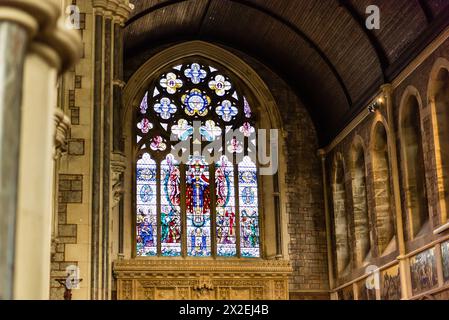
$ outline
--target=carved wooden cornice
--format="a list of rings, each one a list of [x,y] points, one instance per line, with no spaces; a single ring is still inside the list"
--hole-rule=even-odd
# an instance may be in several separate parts
[[[287,276],[292,272],[292,268],[289,262],[285,260],[214,260],[198,260],[156,259],[129,259],[127,260],[119,260],[114,263],[114,273],[116,277],[137,278],[168,274],[173,274],[185,276],[194,275],[201,273],[212,275],[234,275],[239,277],[244,276]]]
[[[61,13],[59,2],[54,0],[41,0],[37,1],[21,0],[2,0],[0,3],[0,20],[6,20],[13,21],[25,27],[28,31],[30,40],[46,46],[56,52],[59,60],[52,62],[60,66],[60,72],[66,71],[78,61],[81,56],[82,45],[80,35],[75,31],[65,27]],[[48,59],[49,55],[45,53],[45,58]]]
[[[61,155],[67,151],[67,139],[69,130],[71,125],[70,120],[64,113],[60,108],[55,110],[54,116],[55,126],[54,145],[55,149],[54,154],[55,159],[59,158]]]

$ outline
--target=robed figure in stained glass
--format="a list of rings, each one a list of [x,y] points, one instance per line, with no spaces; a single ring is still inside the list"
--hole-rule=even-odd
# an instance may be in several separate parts
[[[192,165],[191,164],[190,169],[186,178],[187,182],[186,197],[186,202],[187,212],[193,215],[193,225],[199,227],[203,226],[204,222],[204,215],[209,215],[210,204],[209,181],[208,177],[204,173],[206,166],[197,161]]]

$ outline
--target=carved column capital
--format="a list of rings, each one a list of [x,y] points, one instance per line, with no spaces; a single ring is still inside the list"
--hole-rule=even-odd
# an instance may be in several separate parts
[[[129,0],[93,0],[93,5],[94,9],[97,14],[112,18],[114,21],[123,25],[128,18],[131,12],[134,8],[134,5],[129,2]]]
[[[15,22],[23,26],[28,32],[30,40],[39,43],[43,44],[56,52],[60,60],[59,71],[64,72],[76,63],[81,56],[82,43],[79,34],[74,30],[69,29],[65,27],[59,4],[53,0],[42,0],[38,1],[20,0],[2,0],[0,3],[0,20],[6,20]],[[47,53],[44,58],[48,58]]]
[[[64,153],[67,151],[67,139],[69,130],[71,126],[70,119],[64,113],[61,109],[56,109],[54,116],[55,126],[54,145],[55,149],[54,150],[54,158],[57,159]]]

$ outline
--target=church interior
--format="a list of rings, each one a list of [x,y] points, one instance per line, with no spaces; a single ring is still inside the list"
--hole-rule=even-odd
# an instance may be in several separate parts
[[[449,300],[449,0],[0,0],[0,300]]]

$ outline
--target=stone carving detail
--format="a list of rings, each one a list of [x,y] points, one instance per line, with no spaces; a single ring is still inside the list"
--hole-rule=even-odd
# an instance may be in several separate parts
[[[209,277],[202,276],[198,279],[198,283],[194,286],[193,285],[193,290],[194,294],[198,300],[207,300],[211,299],[211,295],[214,288],[212,281]]]
[[[55,147],[54,154],[54,159],[58,159],[63,154],[67,151],[68,147],[67,144],[67,140],[69,132],[71,125],[69,117],[65,115],[62,109],[56,108],[54,116],[55,125],[54,146]]]
[[[275,281],[274,282],[274,288],[275,300],[281,300],[286,298],[284,296],[285,292],[285,285],[284,281],[281,281],[277,280]]]
[[[118,152],[113,152],[111,158],[111,175],[112,185],[113,203],[113,207],[117,206],[120,201],[122,197],[124,192],[123,179],[124,172],[126,168],[126,158],[123,154]]]
[[[256,300],[267,299],[288,299],[288,277],[291,272],[291,267],[287,261],[275,260],[242,261],[238,260],[229,261],[203,260],[198,262],[190,260],[146,259],[132,260],[117,260],[114,264],[114,274],[119,285],[118,299],[128,299],[132,298],[145,300],[152,299],[175,299],[180,300],[189,299],[210,300],[251,299]],[[131,297],[133,292],[137,293],[135,297]]]
[[[132,294],[133,284],[131,280],[126,280],[122,282],[122,289],[121,293],[122,293],[123,300],[131,300],[132,298]]]

